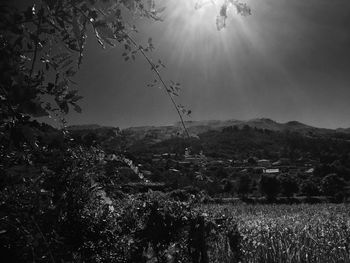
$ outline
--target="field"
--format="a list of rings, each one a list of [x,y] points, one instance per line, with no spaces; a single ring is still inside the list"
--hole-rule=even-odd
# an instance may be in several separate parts
[[[231,216],[237,220],[239,229],[242,236],[241,247],[243,262],[326,262],[350,262],[350,205],[323,204],[316,205],[239,205],[235,206],[231,205],[206,205],[201,208],[207,213],[214,217],[224,215]]]

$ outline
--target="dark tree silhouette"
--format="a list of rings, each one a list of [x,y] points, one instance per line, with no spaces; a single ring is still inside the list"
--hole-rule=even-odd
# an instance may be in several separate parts
[[[275,176],[263,175],[261,178],[259,185],[261,193],[265,195],[268,200],[274,200],[279,192],[280,192],[280,183],[277,177]]]

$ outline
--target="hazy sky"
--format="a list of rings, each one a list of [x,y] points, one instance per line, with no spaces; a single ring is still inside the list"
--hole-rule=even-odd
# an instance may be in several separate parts
[[[237,16],[235,10],[231,9],[225,30],[217,31],[215,22],[218,6],[208,5],[199,10],[194,10],[195,0],[164,0],[159,2],[167,8],[163,15],[164,22],[153,22],[142,20],[136,23],[140,31],[135,37],[142,43],[146,43],[148,38],[152,37],[156,50],[151,54],[155,60],[162,59],[167,67],[163,72],[164,78],[181,83],[183,88],[179,101],[193,111],[191,120],[226,119],[247,119],[265,117],[284,122],[295,120],[316,126],[333,128],[350,126],[350,0],[253,0],[245,1],[252,7],[252,15],[248,17]],[[122,49],[118,48],[103,50],[99,47],[94,38],[90,37],[88,43],[83,66],[76,79],[84,99],[81,103],[83,110],[83,114],[71,114],[68,119],[70,124],[95,123],[122,127],[146,125],[160,125],[171,124],[179,120],[176,113],[165,93],[156,87],[151,88],[146,85],[154,79],[150,67],[140,55],[135,62],[124,62],[121,56]]]

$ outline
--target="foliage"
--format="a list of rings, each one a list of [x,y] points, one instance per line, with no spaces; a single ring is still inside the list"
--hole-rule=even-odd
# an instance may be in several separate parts
[[[185,203],[169,201],[158,195],[153,196],[148,194],[134,201],[127,206],[125,211],[128,215],[122,216],[128,229],[122,231],[128,241],[124,239],[122,244],[131,246],[124,251],[129,251],[127,262],[152,262],[151,260],[158,262],[214,262],[215,258],[210,258],[212,253],[216,252],[210,246],[215,244],[217,237],[232,243],[228,251],[221,251],[229,257],[238,249],[239,241],[239,235],[235,227],[225,218],[216,219],[208,217],[208,215],[197,212]],[[136,221],[133,225],[137,228],[135,229],[130,228],[130,223]],[[219,220],[221,224],[218,224]]]
[[[8,253],[15,257],[17,262],[35,261],[42,262],[51,261],[58,256],[65,260],[68,255],[72,259],[79,246],[89,234],[91,219],[98,225],[109,205],[105,208],[106,201],[101,190],[94,182],[101,163],[98,149],[92,149],[88,150],[80,148],[64,150],[58,149],[49,149],[33,152],[26,156],[14,155],[10,158],[6,157],[3,167],[4,171],[2,189],[0,198],[2,207],[1,228],[5,232],[0,238]],[[91,212],[96,213],[94,220]]]
[[[77,102],[82,98],[75,87],[74,77],[82,63],[87,35],[91,30],[102,47],[119,45],[126,50],[123,54],[124,60],[135,59],[137,54],[142,54],[151,65],[153,70],[163,84],[165,90],[170,97],[182,120],[182,114],[172,95],[173,85],[165,83],[160,74],[158,68],[163,62],[155,63],[145,54],[154,48],[150,38],[146,46],[138,45],[131,37],[131,33],[136,31],[134,26],[129,27],[130,14],[139,17],[144,17],[160,21],[159,13],[162,11],[157,9],[153,1],[132,0],[128,1],[91,0],[93,1],[80,0],[76,1],[68,0],[60,1],[40,0],[27,7],[21,6],[17,9],[10,4],[0,6],[0,80],[1,118],[0,127],[2,132],[15,129],[21,133],[25,142],[35,145],[36,141],[36,135],[31,128],[31,119],[41,117],[49,117],[61,122],[64,128],[66,124],[64,115],[68,113],[71,106],[78,112],[82,112]],[[21,127],[25,125],[25,130]]]
[[[240,196],[245,197],[246,194],[250,192],[251,187],[252,183],[251,179],[246,175],[242,175],[238,178],[237,185],[237,192]]]
[[[275,176],[263,175],[261,178],[259,185],[261,192],[266,196],[268,200],[274,200],[278,193],[279,193],[280,183],[277,177]]]
[[[302,181],[300,185],[300,192],[308,197],[315,196],[319,194],[320,192],[319,188],[320,182],[315,178],[309,178],[307,179]]]
[[[326,176],[321,180],[321,187],[323,194],[327,195],[328,196],[334,196],[343,192],[344,190],[345,183],[343,179],[338,176],[338,175],[333,173]]]
[[[41,0],[28,7],[0,4],[0,117],[0,157],[1,165],[0,206],[0,238],[2,257],[9,262],[167,262],[171,259],[178,263],[183,257],[194,262],[208,262],[217,259],[219,254],[233,260],[239,260],[239,234],[235,225],[227,218],[211,218],[192,209],[188,203],[173,201],[157,196],[127,196],[116,191],[117,185],[131,179],[122,177],[106,164],[105,152],[98,147],[105,139],[99,140],[101,134],[91,133],[81,137],[67,134],[65,116],[73,106],[75,111],[81,112],[78,102],[82,99],[75,87],[74,78],[82,62],[88,33],[92,31],[102,48],[119,45],[126,50],[122,55],[125,61],[135,60],[137,54],[141,54],[147,61],[175,107],[184,126],[182,115],[189,112],[175,102],[174,96],[178,96],[179,84],[174,82],[166,83],[158,71],[165,65],[160,61],[154,63],[146,53],[155,49],[150,38],[145,46],[139,45],[130,35],[137,30],[134,26],[128,26],[135,16],[158,20],[162,10],[157,9],[153,0],[120,0],[116,1],[102,0]],[[41,117],[48,117],[60,121],[63,129],[59,131],[39,122]],[[219,241],[227,243],[226,250],[219,253],[210,247]],[[108,193],[114,193],[111,198]]]
[[[232,6],[236,9],[237,13],[243,16],[246,16],[251,15],[251,10],[249,6],[248,5],[237,0],[225,0],[220,7],[220,10],[216,20],[216,25],[218,30],[221,30],[226,27],[226,20],[228,17],[228,11],[230,7],[231,6]],[[201,1],[197,1],[195,5],[195,9],[199,9],[206,5],[211,3],[214,4],[214,2],[212,1],[207,1],[203,0]]]
[[[227,258],[238,259],[239,244],[240,236],[231,218],[221,217],[211,218],[207,215],[195,210],[189,203],[169,200],[167,196],[156,192],[152,193],[118,199],[110,199],[98,184],[100,175],[94,172],[94,168],[102,161],[94,158],[95,154],[77,149],[58,159],[57,153],[54,154],[55,160],[44,172],[41,179],[36,178],[37,172],[25,167],[22,171],[33,172],[27,176],[27,182],[19,182],[5,188],[1,193],[2,211],[0,223],[1,234],[0,239],[2,246],[2,256],[10,262],[26,262],[31,261],[42,262],[148,262],[214,262],[218,255],[215,246],[219,241],[230,244],[225,251],[219,251],[225,254]],[[51,170],[54,166],[63,164],[66,170],[58,173]],[[70,159],[74,164],[70,167],[66,167]],[[32,184],[38,185],[35,189]],[[80,159],[81,154],[85,157]],[[16,171],[21,168],[16,167]]]
[[[279,179],[282,192],[285,196],[290,197],[294,194],[298,192],[299,189],[297,179],[294,177],[290,175],[282,175],[277,179]]]

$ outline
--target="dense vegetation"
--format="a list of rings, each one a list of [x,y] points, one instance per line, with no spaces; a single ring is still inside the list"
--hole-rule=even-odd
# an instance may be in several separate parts
[[[109,167],[104,149],[91,137],[80,141],[69,133],[66,127],[65,115],[72,109],[81,112],[78,102],[81,98],[75,87],[74,77],[82,62],[88,32],[95,36],[102,47],[118,45],[125,50],[123,57],[125,61],[134,60],[140,54],[147,60],[182,119],[182,113],[172,97],[175,87],[164,82],[158,69],[163,62],[153,63],[146,53],[153,49],[152,40],[143,46],[138,44],[129,33],[137,30],[127,22],[138,17],[144,17],[155,20],[160,20],[154,1],[129,0],[125,1],[69,0],[57,1],[34,1],[28,6],[19,2],[17,7],[10,0],[0,5],[0,172],[0,246],[1,258],[5,262],[206,262],[218,260],[219,255],[236,262],[239,258],[239,234],[233,220],[222,218],[211,218],[192,209],[192,203],[177,201],[167,195],[118,193],[119,177],[108,177]],[[220,240],[228,244],[223,252],[210,248]],[[45,118],[55,119],[62,129],[55,129],[45,123]],[[242,14],[249,9],[235,1],[231,1]],[[222,21],[226,19],[225,6],[222,10]]]
[[[347,134],[334,133],[316,134],[307,134],[299,132],[265,130],[243,126],[242,128],[234,127],[228,127],[199,134],[197,138],[188,139],[176,137],[159,142],[154,142],[146,137],[140,140],[130,141],[124,148],[132,159],[142,164],[145,169],[152,172],[150,179],[154,181],[163,182],[178,188],[193,186],[206,190],[211,196],[235,196],[246,197],[250,195],[257,196],[262,195],[271,200],[278,196],[291,197],[296,194],[308,197],[321,195],[332,197],[338,200],[343,200],[347,193],[347,187],[350,181],[350,145]],[[194,155],[200,159],[199,153],[204,154],[205,158],[201,161],[196,160],[194,165],[183,163],[185,148],[190,148]],[[279,172],[275,174],[263,174],[264,167],[258,164],[259,159],[269,159],[269,168],[278,168]],[[160,160],[156,161],[162,153],[167,156],[171,152],[174,157],[165,157]],[[167,172],[170,168],[178,169],[178,173]],[[198,180],[198,174],[202,174],[202,180]],[[125,136],[122,131],[119,136]]]
[[[252,157],[274,159],[286,157],[295,160],[302,157],[321,159],[322,162],[330,163],[338,159],[349,166],[348,154],[350,150],[350,135],[343,133],[331,133],[322,135],[312,134],[307,135],[300,132],[278,131],[254,128],[247,126],[240,128],[234,126],[230,127],[226,127],[220,130],[216,130],[200,133],[198,139],[182,139],[177,137],[149,145],[150,139],[145,138],[143,143],[137,141],[130,144],[130,152],[142,153],[147,151],[156,153],[175,152],[183,155],[185,147],[190,147],[196,154],[202,149],[207,156],[234,159],[242,159]]]
[[[349,262],[350,258],[350,251],[349,247],[350,237],[350,209],[348,205],[325,205],[267,205],[251,206],[245,205],[229,206],[211,205],[202,207],[203,210],[213,214],[223,214],[231,216],[237,220],[239,230],[242,236],[241,248],[242,256],[242,262],[292,262]]]
[[[198,139],[175,138],[150,146],[146,141],[133,141],[116,128],[82,130],[68,129],[64,118],[71,108],[80,112],[78,91],[74,87],[74,76],[82,63],[86,38],[89,32],[93,34],[102,47],[118,45],[125,49],[123,56],[125,61],[134,60],[138,54],[146,58],[182,118],[182,113],[173,98],[176,87],[164,82],[159,72],[163,63],[153,63],[147,54],[153,49],[151,38],[145,46],[137,44],[129,33],[136,29],[128,26],[131,14],[155,20],[160,20],[154,1],[128,0],[115,1],[101,0],[67,0],[61,1],[43,0],[29,6],[0,5],[0,175],[0,250],[2,259],[8,262],[191,262],[197,263],[255,261],[254,257],[281,260],[276,251],[266,253],[266,246],[276,250],[281,238],[256,247],[247,236],[255,231],[236,223],[247,219],[238,217],[240,211],[223,212],[219,209],[214,213],[201,207],[201,203],[213,200],[207,196],[234,190],[230,172],[219,166],[213,166],[204,171],[201,165],[184,169],[180,175],[169,172],[171,161],[160,166],[150,162],[144,152],[161,154],[167,152],[183,155],[184,148],[190,147],[196,154],[203,150],[207,156],[239,159],[253,154],[259,157],[288,156],[293,159],[307,155],[323,159],[322,165],[304,187],[305,191],[314,191],[312,180],[319,180],[324,195],[335,196],[348,176],[349,160],[349,144],[344,142],[346,136],[337,139],[301,137],[297,134],[288,134],[257,130],[229,128],[200,135]],[[323,223],[311,225],[317,227],[308,232],[299,231],[300,223],[295,222],[296,235],[293,240],[309,240],[309,235],[317,235],[328,227],[327,222],[334,223],[333,230],[342,240],[348,236],[348,222],[341,216],[349,213],[337,207],[333,211],[340,215],[334,219],[321,212],[313,214]],[[335,239],[326,235],[321,250],[309,252],[316,247],[309,243],[293,248],[298,254],[298,261],[324,258],[332,260],[335,255],[344,260],[348,255],[347,248],[333,249]],[[295,194],[295,184],[287,178],[268,178],[260,181],[260,189],[272,202],[276,194],[276,185],[282,185],[284,195],[289,196]],[[250,9],[239,1],[227,0],[221,8],[217,21],[218,30],[224,28],[228,4],[233,4],[241,15],[250,14]],[[283,223],[293,224],[289,221],[278,221],[279,216],[261,222],[272,229],[267,235],[279,233],[284,234]],[[244,199],[254,184],[247,176],[237,179],[238,192]],[[137,159],[152,170],[150,177],[144,177],[137,173],[131,161]],[[53,118],[61,125],[60,129],[53,128],[40,118]],[[266,234],[259,225],[255,239],[263,244]],[[300,213],[303,224],[310,214]],[[328,254],[322,250],[329,247],[333,250]],[[251,255],[257,249],[261,252]]]

